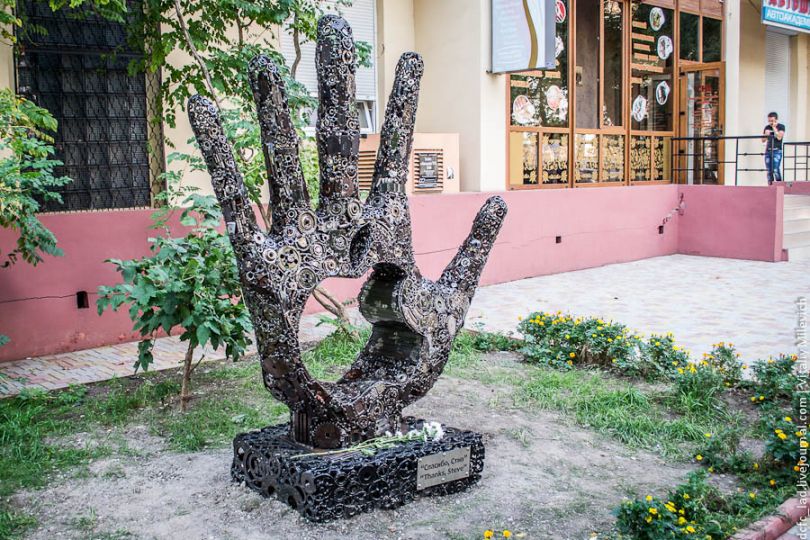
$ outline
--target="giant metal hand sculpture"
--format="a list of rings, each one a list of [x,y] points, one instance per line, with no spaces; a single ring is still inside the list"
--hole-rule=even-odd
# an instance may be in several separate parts
[[[439,376],[449,356],[452,340],[462,325],[481,272],[506,213],[506,205],[500,197],[490,198],[476,216],[471,233],[436,283],[421,277],[414,260],[409,209],[405,188],[423,62],[417,54],[407,52],[400,59],[382,130],[372,187],[364,205],[358,195],[359,118],[355,103],[355,48],[350,26],[340,17],[326,16],[319,21],[316,59],[320,99],[317,124],[317,145],[320,163],[320,198],[317,210],[312,211],[298,156],[298,139],[290,117],[285,89],[277,67],[267,57],[259,56],[250,63],[250,79],[258,111],[269,183],[273,225],[267,233],[259,228],[216,110],[210,101],[197,95],[188,103],[191,122],[212,179],[239,265],[244,297],[254,322],[265,387],[291,410],[291,437],[298,442],[321,448],[339,448],[399,428],[401,409],[427,393]],[[313,379],[302,362],[297,333],[303,309],[315,286],[328,277],[358,277],[373,269],[359,296],[360,311],[373,326],[371,337],[349,370],[334,384]]]

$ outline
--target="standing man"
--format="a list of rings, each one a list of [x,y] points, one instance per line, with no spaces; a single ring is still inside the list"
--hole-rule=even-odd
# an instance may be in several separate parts
[[[785,126],[778,122],[778,115],[775,111],[768,114],[768,123],[764,129],[763,134],[762,141],[766,142],[765,161],[769,186],[775,181],[782,181],[781,168],[783,145],[783,140],[785,132]]]

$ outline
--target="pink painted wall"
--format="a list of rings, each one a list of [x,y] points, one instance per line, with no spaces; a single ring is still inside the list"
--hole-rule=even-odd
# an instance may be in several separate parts
[[[126,312],[97,315],[95,310],[96,290],[99,285],[116,283],[118,276],[104,259],[140,257],[147,253],[151,210],[122,210],[114,211],[43,215],[42,220],[56,235],[66,256],[48,259],[35,268],[22,264],[3,270],[0,285],[0,332],[10,336],[13,341],[0,349],[0,361],[83,349],[136,339]],[[509,214],[482,278],[482,284],[498,283],[527,277],[675,253],[678,243],[677,227],[668,225],[663,235],[658,234],[658,225],[677,202],[676,186],[650,186],[501,193],[509,205]],[[463,193],[448,195],[422,195],[411,198],[417,260],[424,275],[436,279],[467,234],[475,213],[490,194]],[[326,284],[332,292],[345,299],[356,296],[361,282],[357,280],[329,280]],[[81,289],[90,293],[90,309],[76,309],[76,295]],[[14,238],[7,231],[0,231],[0,250],[6,250]],[[311,302],[307,311],[317,311],[317,305]],[[560,244],[554,243],[557,235],[563,240]]]
[[[785,183],[784,188],[785,194],[794,195],[810,195],[810,182],[794,182],[792,183]]]
[[[778,261],[782,260],[784,186],[682,186],[678,187],[686,205],[684,215],[677,217],[679,228],[678,252],[684,254],[767,261]]]

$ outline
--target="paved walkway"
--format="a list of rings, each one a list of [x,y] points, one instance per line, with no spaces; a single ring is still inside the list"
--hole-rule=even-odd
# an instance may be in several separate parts
[[[502,332],[514,331],[519,318],[534,310],[562,310],[577,315],[591,315],[616,320],[644,333],[673,331],[677,341],[690,349],[696,358],[718,341],[732,341],[747,362],[782,352],[795,352],[794,333],[797,323],[796,299],[800,296],[810,297],[810,262],[770,263],[676,255],[535,278],[481,288],[477,293],[467,318],[467,327]],[[135,342],[96,349],[0,364],[0,396],[15,394],[25,385],[51,389],[130,375],[137,348]],[[186,349],[175,337],[158,340],[153,369],[177,368]],[[332,331],[330,326],[315,327],[317,316],[308,316],[301,323],[301,341],[313,341]],[[221,358],[222,354],[206,351],[207,359]]]
[[[83,384],[132,375],[134,362],[137,357],[137,341],[117,345],[3,363],[0,363],[0,397],[18,394],[23,387],[37,387],[49,390],[63,388],[75,384]],[[149,371],[156,371],[180,367],[188,345],[175,337],[157,339],[153,352],[154,361]],[[300,326],[299,339],[303,343],[319,340],[329,334],[334,328],[329,325],[316,326],[319,321],[318,315],[310,315],[303,318]],[[197,350],[194,357],[196,362],[204,354],[206,360],[216,360],[224,358],[224,350],[215,351],[209,347],[204,350]],[[252,345],[247,352],[255,352],[255,345]]]
[[[810,303],[810,262],[773,263],[676,255],[528,279],[487,287],[478,291],[467,318],[467,326],[474,329],[477,322],[490,331],[507,332],[515,329],[518,316],[524,316],[532,310],[561,311],[583,316],[596,316],[617,321],[644,333],[674,333],[676,340],[690,350],[693,357],[699,357],[718,341],[732,342],[747,362],[772,355],[795,352],[794,335],[797,324],[796,298],[803,295]]]

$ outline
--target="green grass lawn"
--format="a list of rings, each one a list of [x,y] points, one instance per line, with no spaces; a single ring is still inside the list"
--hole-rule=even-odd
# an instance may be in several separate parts
[[[28,392],[14,398],[0,400],[0,538],[15,538],[37,523],[34,518],[13,508],[2,499],[20,490],[44,487],[55,474],[80,474],[93,459],[131,451],[116,433],[135,425],[144,426],[172,452],[188,452],[228,446],[236,433],[287,420],[287,406],[274,400],[263,387],[259,363],[250,358],[235,364],[220,362],[200,365],[193,379],[194,398],[187,413],[178,412],[179,373],[175,371],[152,373],[54,392]],[[595,431],[633,448],[655,451],[668,460],[690,460],[705,444],[706,434],[717,431],[719,425],[739,439],[757,434],[755,422],[739,411],[737,396],[696,395],[667,383],[651,384],[622,377],[597,368],[558,369],[541,365],[513,362],[508,368],[485,362],[482,350],[515,349],[514,343],[496,336],[462,333],[456,339],[445,375],[474,380],[484,386],[499,387],[511,401],[510,406],[528,410],[553,410],[580,428]],[[335,380],[354,358],[369,333],[364,331],[359,341],[344,334],[333,334],[304,354],[304,362],[314,377],[324,380]],[[736,504],[717,511],[729,528],[742,525],[764,513],[783,500],[789,491],[780,485],[756,506]],[[95,444],[77,444],[70,441],[80,434]]]

